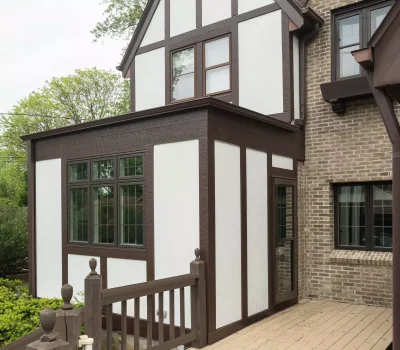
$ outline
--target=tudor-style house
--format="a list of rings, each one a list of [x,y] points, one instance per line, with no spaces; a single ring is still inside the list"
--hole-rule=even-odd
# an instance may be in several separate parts
[[[99,260],[104,289],[186,274],[194,251],[198,246],[206,265],[208,342],[213,343],[306,297],[371,305],[392,306],[392,176],[390,143],[366,73],[353,56],[355,50],[367,48],[389,12],[393,18],[393,0],[335,1],[311,0],[150,0],[118,69],[131,83],[131,113],[23,137],[28,142],[29,174],[29,224],[30,292],[37,297],[57,297],[61,284],[70,283],[76,291],[83,291],[87,262],[92,256]],[[186,307],[186,326],[190,328],[190,307]],[[146,319],[146,306],[140,308],[141,318]],[[185,301],[190,303],[190,294],[186,290]],[[128,301],[128,317],[133,310]],[[121,314],[116,306],[113,313]]]

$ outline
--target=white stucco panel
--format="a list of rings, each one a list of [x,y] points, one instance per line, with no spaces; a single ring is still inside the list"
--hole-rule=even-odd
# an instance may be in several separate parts
[[[165,0],[161,0],[154,14],[148,27],[145,35],[140,46],[141,47],[160,41],[165,39]]]
[[[94,257],[97,261],[97,267],[96,271],[100,274],[100,257],[94,256],[74,255],[68,254],[68,282],[73,288],[74,296],[78,299],[83,301],[84,297],[84,284],[85,279],[90,273],[89,261]]]
[[[248,292],[248,315],[251,316],[268,309],[268,299],[269,295],[268,282],[268,188],[267,153],[249,149],[247,149],[246,154],[247,210],[247,228]]]
[[[36,258],[37,280],[37,293],[38,297],[60,297],[62,282],[62,231],[61,186],[61,159],[44,160],[36,162]]]
[[[194,250],[199,247],[199,141],[194,139],[189,141],[158,145],[154,146],[154,242],[155,264],[155,278],[160,279],[190,273],[190,262],[194,260]],[[185,289],[186,326],[190,326],[190,289]],[[175,320],[179,321],[179,295],[176,294],[176,300]],[[167,302],[164,309],[169,312]]]
[[[272,166],[276,168],[279,168],[287,170],[294,170],[294,160],[291,158],[286,157],[277,155],[272,155]]]
[[[147,281],[147,265],[146,261],[122,259],[108,258],[107,261],[107,268],[108,288],[114,288],[134,284],[142,283]],[[143,296],[140,300],[140,318],[147,319],[147,298]],[[134,300],[129,300],[127,303],[127,315],[134,317]],[[120,314],[121,312],[121,303],[113,303],[113,313]]]
[[[293,77],[294,97],[293,95],[294,101],[294,118],[296,119],[300,119],[300,45],[298,37],[294,36],[293,37]]]
[[[170,0],[170,33],[171,37],[196,29],[196,0]]]
[[[281,10],[280,10],[239,23],[239,105],[263,114],[268,115],[283,112],[283,74],[282,51]]]
[[[240,14],[254,10],[261,7],[275,3],[275,1],[273,0],[238,0],[238,13]]]
[[[204,26],[232,17],[232,7],[231,0],[202,0],[202,25]]]
[[[135,61],[135,77],[136,111],[149,109],[165,105],[165,48],[161,48],[136,56]]]
[[[215,240],[216,286],[216,327],[217,329],[237,321],[242,318],[241,305],[242,296],[241,291],[241,210],[240,171],[240,147],[238,146],[216,141],[215,144]]]

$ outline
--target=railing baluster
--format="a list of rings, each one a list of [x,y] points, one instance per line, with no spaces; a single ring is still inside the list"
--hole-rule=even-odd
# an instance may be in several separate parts
[[[122,301],[121,304],[121,350],[126,350],[127,344],[127,301]]]
[[[185,333],[185,301],[184,288],[180,288],[180,336],[183,336]]]
[[[140,298],[136,298],[135,301],[134,321],[134,350],[140,350]]]
[[[175,297],[175,291],[173,290],[172,289],[169,293],[169,298],[170,298],[169,302],[170,322],[169,320],[170,326],[170,340],[174,339],[175,337]]]
[[[111,304],[107,306],[106,322],[107,340],[107,349],[112,349],[113,339],[112,334],[113,330],[113,326],[112,311],[113,305]]]
[[[152,342],[153,338],[152,334],[153,326],[153,317],[154,313],[153,306],[153,295],[148,295],[147,298],[147,348],[150,349],[152,348]]]
[[[164,342],[164,300],[163,295],[164,297],[164,293],[159,293],[159,311],[158,309],[159,315],[158,319],[159,323],[159,335],[158,339],[160,344]]]

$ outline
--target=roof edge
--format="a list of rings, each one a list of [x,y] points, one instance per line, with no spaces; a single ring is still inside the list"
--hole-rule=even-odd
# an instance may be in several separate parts
[[[207,97],[190,101],[168,105],[147,110],[127,114],[83,123],[33,134],[21,136],[22,141],[37,140],[52,137],[99,128],[121,124],[176,113],[197,109],[214,107],[218,109],[227,111],[237,115],[262,122],[278,128],[284,129],[290,132],[300,132],[300,127],[289,124],[273,118],[273,117],[264,115],[239,106],[234,105],[211,97]]]

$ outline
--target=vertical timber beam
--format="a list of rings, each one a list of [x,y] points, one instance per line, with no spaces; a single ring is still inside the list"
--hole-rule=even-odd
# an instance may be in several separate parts
[[[29,294],[37,298],[37,293],[36,258],[36,211],[35,209],[36,205],[35,194],[36,190],[35,179],[35,157],[34,150],[35,148],[33,140],[29,140],[27,143],[27,158],[28,162],[27,166],[28,172],[28,254],[29,276]]]

